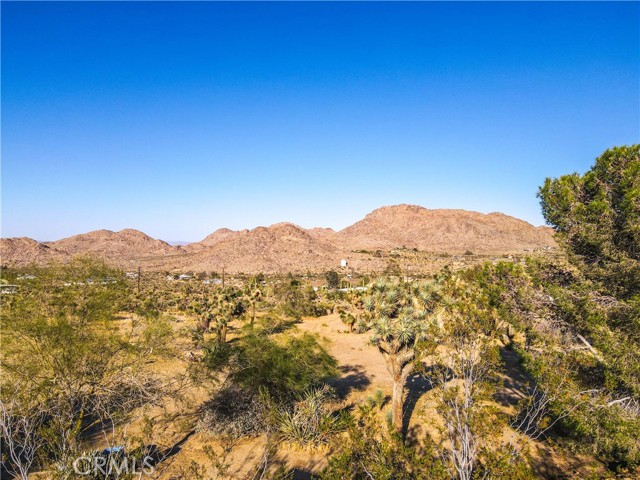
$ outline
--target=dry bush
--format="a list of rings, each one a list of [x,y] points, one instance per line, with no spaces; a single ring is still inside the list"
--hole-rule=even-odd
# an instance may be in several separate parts
[[[198,431],[229,436],[235,438],[260,434],[265,429],[265,418],[264,409],[259,396],[250,391],[234,385],[224,387],[202,406],[202,415],[196,427]]]

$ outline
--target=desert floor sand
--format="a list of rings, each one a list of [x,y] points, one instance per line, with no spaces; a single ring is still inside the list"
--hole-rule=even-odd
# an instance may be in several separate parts
[[[392,387],[392,380],[383,358],[376,348],[370,344],[370,333],[359,334],[351,333],[336,313],[318,318],[306,318],[295,327],[298,331],[314,333],[326,340],[328,349],[337,360],[341,375],[331,383],[337,391],[336,408],[348,408],[356,405],[378,390],[383,392],[388,401],[383,408],[387,409]],[[163,410],[157,409],[148,412],[149,417],[156,421],[156,437],[163,452],[169,454],[159,467],[155,478],[166,480],[184,478],[184,473],[193,462],[209,468],[204,478],[211,478],[211,460],[204,451],[205,446],[212,446],[219,454],[223,449],[220,440],[201,432],[196,432],[193,427],[199,407],[211,394],[203,388],[194,388],[189,391],[189,409],[183,404],[171,404]],[[405,410],[405,428],[408,443],[419,443],[429,436],[437,440],[439,436],[437,425],[433,420],[434,399],[429,382],[415,374],[409,377],[406,387]],[[531,445],[531,455],[538,460],[534,463],[541,478],[557,478],[571,472],[570,478],[578,478],[600,467],[577,455],[570,457],[540,443]],[[312,451],[304,450],[285,445],[278,445],[277,451],[269,460],[271,471],[282,465],[295,470],[294,479],[309,478],[326,467],[330,450]],[[228,468],[224,475],[217,478],[251,479],[264,456],[265,436],[234,441],[233,447],[225,460]],[[504,383],[495,396],[497,406],[508,413],[524,392],[528,379],[519,368],[517,356],[504,348],[503,359],[505,367],[502,379]],[[162,369],[165,374],[183,372],[188,363],[187,359],[153,367]],[[190,323],[189,318],[179,317],[176,329],[182,328]],[[188,351],[190,344],[185,338],[177,347],[181,350]],[[96,447],[102,446],[102,438],[95,437]],[[139,431],[134,425],[129,433],[133,435]],[[231,329],[230,338],[239,330]]]

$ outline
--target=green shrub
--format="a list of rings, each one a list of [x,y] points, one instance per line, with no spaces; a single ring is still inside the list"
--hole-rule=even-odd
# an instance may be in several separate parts
[[[216,371],[223,368],[228,369],[227,381],[253,392],[265,391],[278,403],[292,400],[310,388],[321,384],[338,373],[336,360],[329,354],[316,335],[305,333],[301,335],[286,335],[279,338],[258,331],[254,331],[226,346],[219,346],[212,343],[206,347],[204,361],[206,366]]]
[[[368,480],[372,478],[379,480],[413,480],[426,479],[435,480],[449,478],[445,470],[434,451],[432,445],[428,444],[424,447],[406,446],[398,434],[390,434],[382,429],[378,417],[372,408],[360,409],[361,415],[357,421],[351,422],[347,430],[346,437],[337,439],[333,454],[329,459],[329,464],[319,477],[324,480]]]
[[[234,366],[231,376],[232,381],[247,388],[255,390],[263,388],[276,400],[295,398],[309,388],[320,384],[330,378],[337,375],[337,362],[326,350],[315,335],[305,333],[297,336],[290,336],[280,339],[276,339],[263,335],[249,335],[243,338],[236,348],[236,355],[234,359]]]
[[[333,270],[331,270],[327,272],[326,271],[325,276],[326,281],[328,289],[335,289],[339,287],[340,279],[338,273]]]
[[[281,313],[292,318],[299,319],[305,316],[310,316],[317,317],[326,314],[326,305],[320,303],[317,294],[311,286],[304,286],[297,280],[293,279],[289,279],[276,287],[275,293],[278,300]]]

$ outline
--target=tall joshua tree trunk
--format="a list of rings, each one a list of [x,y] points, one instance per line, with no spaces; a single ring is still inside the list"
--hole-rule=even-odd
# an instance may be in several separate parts
[[[211,319],[211,314],[207,312],[206,312],[200,316],[200,330],[203,332],[208,332],[209,330],[212,318]]]
[[[394,430],[398,433],[402,433],[403,429],[403,417],[404,395],[404,383],[405,379],[396,371],[393,375],[392,406],[392,423]]]
[[[415,353],[413,350],[401,349],[394,349],[386,342],[381,342],[378,346],[386,362],[388,370],[392,377],[393,381],[391,405],[392,407],[392,424],[395,431],[400,434],[403,434],[404,403],[404,387],[408,376],[414,368],[412,362],[415,357]]]
[[[255,327],[254,326],[256,315],[256,301],[254,300],[252,304],[252,311],[251,328]]]
[[[228,326],[225,321],[225,323],[219,326],[217,332],[217,339],[218,343],[226,343],[226,339],[228,330]]]

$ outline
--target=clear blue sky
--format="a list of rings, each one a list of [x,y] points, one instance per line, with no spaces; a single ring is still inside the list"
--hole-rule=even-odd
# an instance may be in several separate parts
[[[100,228],[116,230],[130,227],[167,240],[198,240],[218,227],[249,228],[287,220],[305,226],[343,228],[381,205],[410,203],[432,208],[461,208],[483,212],[500,211],[542,225],[536,192],[545,177],[586,170],[606,147],[640,142],[640,3],[14,3],[2,2],[2,236],[28,236],[45,241]]]

